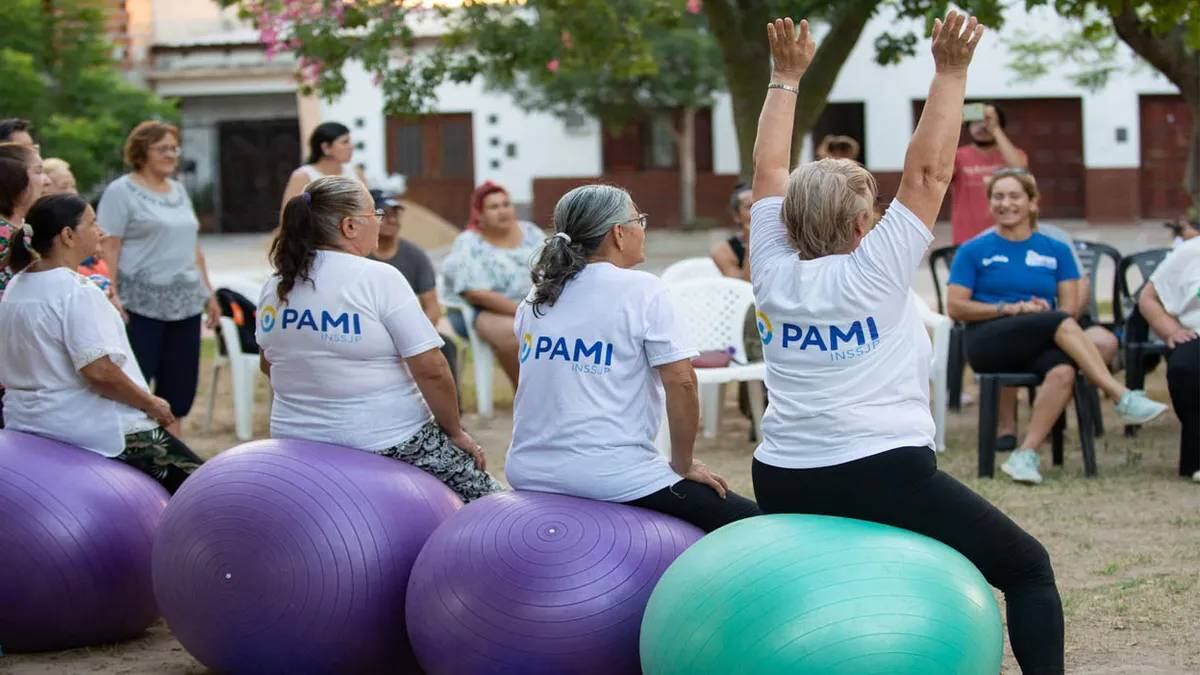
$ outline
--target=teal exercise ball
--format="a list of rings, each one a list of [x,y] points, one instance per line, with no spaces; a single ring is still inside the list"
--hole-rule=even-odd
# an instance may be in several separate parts
[[[971,562],[946,545],[910,531],[859,520],[816,515],[778,514],[738,521],[706,536],[676,559],[661,578],[651,596],[642,623],[639,652],[645,675],[790,675],[804,673],[869,675],[873,673],[937,675],[941,673],[995,675],[1001,669],[1003,624],[990,586]]]

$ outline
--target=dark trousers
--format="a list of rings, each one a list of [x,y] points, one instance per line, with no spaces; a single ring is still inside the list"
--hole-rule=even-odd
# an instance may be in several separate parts
[[[630,505],[653,510],[689,522],[707,533],[738,520],[760,515],[760,511],[756,503],[729,490],[723,500],[710,486],[692,480],[684,479],[667,488],[662,489],[649,495],[626,503]]]
[[[1064,627],[1062,607],[1048,553],[1041,544],[990,503],[936,467],[936,459],[931,449],[910,447],[892,450],[845,464],[812,469],[785,469],[754,461],[752,470],[755,491],[763,512],[821,514],[871,521],[911,530],[943,542],[968,558],[991,584],[1005,593],[1011,646],[1023,673],[1064,673]]]
[[[201,315],[175,321],[163,321],[129,313],[127,332],[130,343],[144,377],[152,384],[154,394],[169,402],[173,414],[178,418],[183,418],[190,412],[196,393],[199,373]]]
[[[1179,468],[1180,475],[1188,477],[1200,470],[1200,340],[1193,340],[1177,347],[1169,354],[1167,365],[1167,379],[1170,396],[1175,413],[1181,423],[1181,434]]]

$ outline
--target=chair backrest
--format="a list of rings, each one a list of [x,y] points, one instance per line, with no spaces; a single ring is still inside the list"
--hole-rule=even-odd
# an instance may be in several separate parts
[[[238,345],[237,353],[256,354],[260,352],[255,337],[256,322],[256,305],[239,292],[223,287],[217,289],[215,293],[223,318],[229,319],[228,328],[225,321],[221,321],[219,329],[222,335],[218,344],[220,353],[229,353],[229,338],[235,340]],[[231,331],[229,337],[224,334]]]
[[[1171,251],[1166,248],[1142,251],[1122,258],[1117,271],[1117,276],[1119,284],[1119,294],[1126,313],[1132,310],[1135,305],[1142,289],[1158,266]],[[1123,321],[1125,316],[1118,319]]]
[[[1099,272],[1105,258],[1111,260],[1113,265],[1113,281],[1110,293],[1114,322],[1120,322],[1123,316],[1122,312],[1119,273],[1122,257],[1118,250],[1106,244],[1081,240],[1074,240],[1075,251],[1084,267],[1079,273],[1087,276],[1090,284],[1090,292],[1088,314],[1095,321],[1100,322],[1099,305]]]
[[[722,277],[681,282],[670,286],[669,291],[676,316],[681,317],[688,329],[692,347],[700,351],[714,351],[732,349],[734,362],[747,363],[744,328],[748,312],[753,311],[754,301],[752,285],[744,280]]]
[[[695,257],[685,259],[672,264],[663,271],[661,278],[666,284],[671,285],[696,279],[717,278],[722,276],[720,270],[710,257]]]
[[[948,282],[949,271],[958,247],[957,245],[938,247],[929,253],[929,266],[933,281],[937,299],[937,309],[939,314],[946,314],[946,303],[945,299],[946,285],[943,281],[943,273],[939,272],[939,268],[944,269],[944,277]]]

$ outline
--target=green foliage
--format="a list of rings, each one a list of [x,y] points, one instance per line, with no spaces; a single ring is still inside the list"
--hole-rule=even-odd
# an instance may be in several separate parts
[[[23,117],[32,120],[44,157],[61,157],[70,163],[81,190],[87,190],[121,169],[121,151],[126,133],[140,121],[153,118],[175,119],[174,106],[127,82],[119,72],[112,47],[105,38],[107,4],[98,0],[10,0],[6,5],[5,29],[0,35],[0,117]]]

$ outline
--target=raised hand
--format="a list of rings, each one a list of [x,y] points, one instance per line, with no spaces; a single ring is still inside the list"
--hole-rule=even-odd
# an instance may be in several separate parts
[[[973,15],[969,19],[965,15],[952,10],[947,13],[945,21],[935,19],[931,37],[936,72],[965,72],[973,57],[975,50],[984,31],[983,27]]]
[[[798,30],[791,18],[777,19],[766,27],[771,50],[773,66],[772,81],[788,84],[796,84],[803,75],[813,58],[816,46],[810,32],[807,20],[800,20]]]

